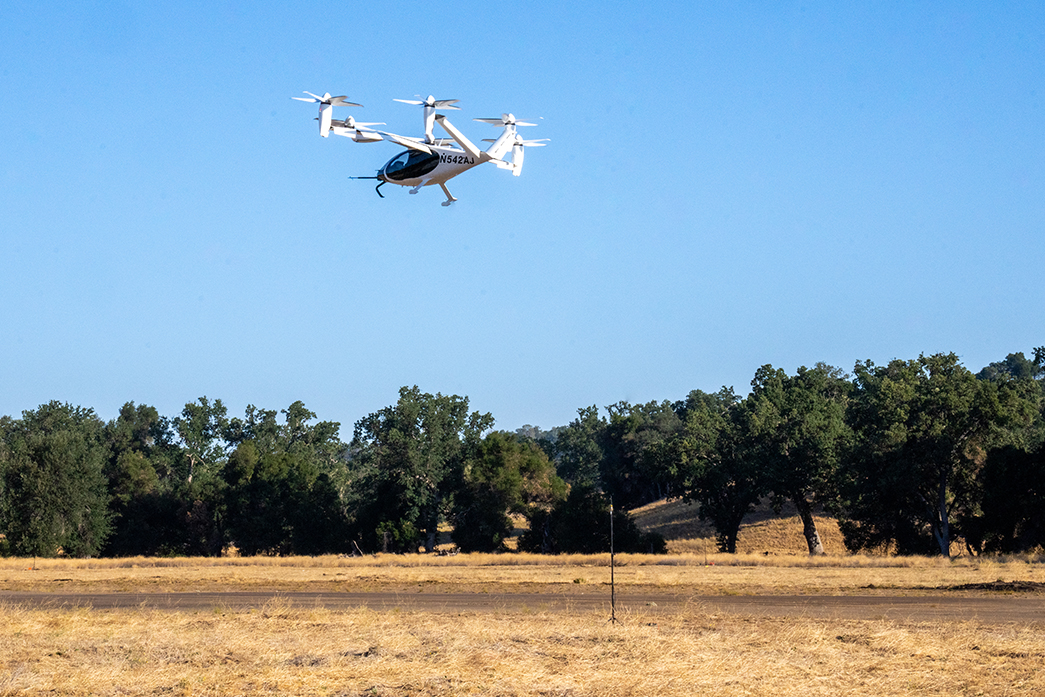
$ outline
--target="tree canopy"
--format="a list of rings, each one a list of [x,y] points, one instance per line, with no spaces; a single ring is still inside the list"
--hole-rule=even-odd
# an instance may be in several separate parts
[[[570,423],[548,429],[528,425],[512,433],[493,430],[493,415],[470,410],[468,398],[402,387],[395,402],[356,421],[350,443],[341,440],[339,423],[321,420],[299,400],[278,411],[248,405],[243,416],[230,416],[222,400],[200,397],[169,418],[147,404],[125,403],[113,420],[105,424],[92,409],[54,401],[0,421],[0,553],[74,556],[363,553],[433,551],[440,542],[468,551],[505,552],[519,526],[530,528],[516,538],[518,549],[553,553],[608,550],[609,506],[612,501],[618,550],[664,551],[663,541],[638,529],[628,511],[664,497],[682,498],[715,527],[720,549],[735,553],[743,521],[757,504],[795,505],[811,555],[825,552],[814,520],[817,512],[837,516],[847,548],[930,554],[1017,552],[1044,547],[1045,347],[1037,347],[1031,360],[1015,352],[973,374],[953,354],[941,353],[880,365],[858,361],[851,376],[823,363],[790,374],[769,364],[756,370],[747,396],[725,387],[713,394],[694,389],[681,399],[581,407]]]

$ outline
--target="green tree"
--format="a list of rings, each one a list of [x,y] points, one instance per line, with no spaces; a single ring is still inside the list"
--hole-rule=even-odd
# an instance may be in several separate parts
[[[352,445],[356,525],[366,547],[399,552],[415,551],[421,542],[429,552],[435,547],[438,524],[452,508],[452,495],[462,480],[465,463],[478,444],[483,432],[493,426],[493,416],[469,411],[467,397],[424,394],[415,386],[400,388],[398,403],[366,416],[356,423]]]
[[[560,429],[554,442],[555,458],[558,475],[571,485],[598,486],[600,479],[600,471],[603,455],[602,441],[607,422],[599,417],[597,405],[578,409],[578,417]]]
[[[0,532],[5,528],[7,517],[8,498],[6,494],[6,470],[11,457],[8,444],[8,432],[13,428],[14,422],[9,415],[1,415],[0,420]],[[5,534],[0,540],[0,557],[5,557],[11,555],[10,542]]]
[[[857,363],[850,415],[856,438],[848,457],[845,514],[840,524],[849,549],[882,547],[894,544],[900,554],[934,552],[949,557],[951,542],[960,531],[951,528],[956,518],[973,516],[977,503],[975,479],[986,448],[998,429],[1010,427],[1028,418],[1030,406],[1009,383],[978,380],[960,364],[955,354],[937,354],[910,361],[895,360],[880,368],[869,362]]]
[[[766,480],[756,458],[742,404],[731,388],[724,388],[715,394],[691,394],[686,407],[681,410],[684,415],[683,429],[658,448],[657,458],[669,464],[669,472],[676,480],[676,489],[685,501],[698,503],[700,517],[711,522],[716,530],[719,550],[728,553],[735,553],[741,523],[757,501],[766,493]]]
[[[1045,546],[1045,447],[1045,442],[1035,450],[1029,452],[1013,445],[993,449],[988,455],[983,467],[978,475],[982,490],[981,513],[976,522],[979,542],[985,551],[1006,553],[1025,552]]]
[[[13,553],[26,556],[54,556],[60,551],[71,556],[88,557],[98,554],[111,530],[111,515],[104,471],[108,455],[104,438],[104,424],[92,410],[53,401],[34,410],[24,412],[21,420],[4,422],[0,452],[5,461],[0,467],[4,480],[2,488],[4,499],[0,527],[4,529]]]
[[[540,508],[532,510],[530,514],[530,529],[519,538],[519,551],[550,554],[591,554],[609,552],[611,539],[609,497],[591,486],[579,485],[571,488],[567,497],[548,510]],[[643,533],[627,512],[618,508],[613,511],[613,545],[615,551],[623,553],[665,553],[667,548],[663,537],[656,533]]]
[[[127,402],[122,406],[117,418],[106,424],[105,435],[109,451],[105,472],[108,482],[114,516],[113,533],[102,552],[106,556],[165,555],[184,553],[183,523],[178,514],[181,504],[176,494],[178,482],[177,468],[182,459],[181,449],[174,443],[175,436],[169,420],[159,415],[154,407]]]
[[[1007,378],[1022,380],[1029,380],[1041,378],[1045,373],[1045,366],[1041,365],[1045,356],[1041,347],[1035,350],[1036,360],[1028,360],[1022,352],[1008,354],[1003,361],[993,362],[976,374],[978,379],[996,381]]]
[[[683,424],[672,404],[668,401],[634,405],[624,401],[606,407],[610,418],[601,432],[602,459],[600,466],[600,480],[603,488],[620,508],[627,510],[667,496],[671,490],[671,479],[659,458],[653,455],[660,445],[682,430]]]
[[[752,381],[752,392],[745,402],[743,414],[754,448],[753,456],[759,461],[768,489],[773,492],[778,507],[783,499],[793,502],[803,523],[803,530],[810,555],[822,555],[824,551],[813,515],[814,509],[832,498],[842,453],[851,441],[851,432],[844,418],[851,384],[838,369],[819,363],[812,370],[802,366],[793,377],[767,364],[760,368]]]
[[[226,527],[230,540],[244,556],[253,556],[259,554],[289,554],[294,552],[294,532],[292,520],[299,507],[304,505],[310,477],[301,461],[288,453],[269,452],[262,454],[250,440],[239,444],[229,457],[225,467]]]
[[[342,464],[345,446],[339,439],[340,423],[330,421],[311,422],[318,417],[299,400],[280,412],[284,417],[283,423],[279,423],[277,411],[260,409],[251,404],[247,406],[244,419],[234,418],[227,420],[223,430],[223,437],[229,447],[235,448],[241,442],[252,441],[261,452],[285,452],[303,456],[313,462],[323,473],[335,470]]]
[[[224,438],[228,427],[227,409],[219,398],[212,402],[206,397],[200,397],[197,402],[187,403],[180,415],[172,420],[172,426],[178,437],[181,456],[172,481],[172,492],[178,504],[176,514],[182,534],[182,550],[184,554],[213,556],[222,553],[227,534],[220,513],[224,499],[224,482],[221,476],[227,457],[228,441]]]
[[[338,456],[343,447],[337,436],[339,425],[335,422],[309,423],[317,416],[298,401],[282,412],[286,416],[284,424],[277,423],[276,412],[247,407],[245,419],[231,419],[226,430],[226,442],[237,443],[223,470],[225,504],[221,512],[229,539],[244,555],[267,554],[313,554],[347,551],[347,521],[340,498],[331,481],[330,472],[341,462]]]
[[[1045,347],[1036,347],[1034,351],[1034,361],[1027,360],[1022,353],[1011,353],[1002,361],[991,363],[977,374],[977,378],[999,384],[1005,384],[1008,388],[1018,390],[1024,399],[1036,404],[1035,417],[1025,428],[1011,430],[1005,434],[1004,442],[999,442],[997,446],[1012,445],[1031,452],[1045,441]]]
[[[173,426],[181,441],[187,465],[184,480],[191,485],[195,478],[200,476],[209,477],[217,473],[223,464],[226,453],[223,437],[228,425],[227,410],[220,399],[216,399],[212,404],[206,396],[200,398],[195,402],[186,404],[180,416],[173,419]]]
[[[488,434],[477,447],[473,456],[466,462],[461,485],[454,497],[453,520],[454,525],[453,540],[464,551],[503,552],[505,540],[511,535],[513,526],[508,514],[527,514],[533,508],[547,508],[565,497],[566,485],[557,475],[545,452],[532,440],[503,432],[495,431]]]

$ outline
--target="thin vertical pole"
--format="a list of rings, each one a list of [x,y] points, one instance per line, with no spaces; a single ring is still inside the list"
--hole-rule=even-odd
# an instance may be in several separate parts
[[[610,502],[610,546],[611,568],[611,623],[618,623],[615,613],[615,575],[614,577],[615,563],[614,536],[614,521],[612,496]]]

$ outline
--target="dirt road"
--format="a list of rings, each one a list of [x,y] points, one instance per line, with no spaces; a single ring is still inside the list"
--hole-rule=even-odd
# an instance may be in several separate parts
[[[98,609],[144,608],[177,611],[261,609],[274,603],[285,603],[294,607],[321,607],[336,610],[367,607],[375,609],[451,613],[514,612],[610,612],[609,593],[530,594],[526,593],[407,593],[385,592],[358,593],[312,592],[84,593],[57,593],[0,591],[0,608],[10,604],[38,607],[90,607]],[[862,595],[836,596],[798,595],[708,596],[650,592],[638,594],[617,594],[617,615],[622,618],[677,613],[682,611],[762,617],[796,617],[834,619],[887,619],[903,621],[975,621],[994,624],[1045,624],[1045,596],[1037,594],[905,596]]]

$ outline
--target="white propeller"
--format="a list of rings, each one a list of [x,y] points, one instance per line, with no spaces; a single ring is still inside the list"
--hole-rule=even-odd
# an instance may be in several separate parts
[[[414,105],[422,106],[428,108],[437,108],[457,110],[461,108],[453,105],[460,101],[458,99],[440,100],[436,100],[433,95],[429,95],[426,100],[422,101],[416,100],[394,99],[393,101]]]
[[[311,96],[309,98],[293,97],[290,99],[311,103],[319,103],[319,114],[318,118],[320,129],[320,136],[327,137],[331,128],[332,118],[332,110],[333,106],[354,106],[359,107],[363,105],[355,103],[348,102],[346,95],[336,96],[331,96],[329,92],[321,96],[305,91],[303,92]]]
[[[518,126],[535,126],[538,124],[532,122],[517,120],[513,114],[509,113],[504,113],[498,118],[475,118],[473,120],[501,127]]]
[[[307,91],[302,92],[311,96],[309,98],[293,97],[290,99],[312,103],[318,103],[322,105],[339,106],[353,106],[360,107],[363,105],[346,101],[347,95],[335,96],[331,96],[329,92],[321,96],[312,93]]]
[[[433,130],[436,113],[436,109],[453,110],[460,110],[460,107],[454,106],[459,100],[455,99],[443,100],[437,100],[430,94],[427,99],[423,101],[415,100],[393,99],[396,101],[407,104],[423,106],[423,118],[425,130],[425,142],[432,145],[435,141]]]

